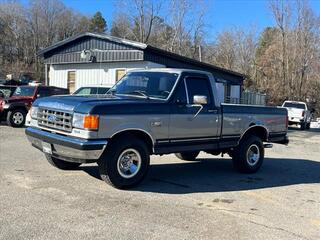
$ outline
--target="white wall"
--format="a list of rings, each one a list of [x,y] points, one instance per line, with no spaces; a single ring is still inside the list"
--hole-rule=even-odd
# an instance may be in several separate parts
[[[126,71],[142,68],[161,68],[166,66],[155,63],[144,61],[138,61],[136,62],[124,62],[102,63],[94,63],[72,64],[68,64],[50,65],[49,76],[49,85],[58,87],[67,88],[67,81],[68,71],[76,71],[76,90],[80,87],[88,85],[107,84],[114,84],[116,80],[116,69],[126,69]]]

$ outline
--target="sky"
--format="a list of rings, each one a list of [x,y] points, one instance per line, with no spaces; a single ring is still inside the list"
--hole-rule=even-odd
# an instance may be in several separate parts
[[[261,32],[265,27],[274,25],[270,11],[268,8],[268,0],[204,0],[207,8],[206,22],[208,23],[206,31],[209,35],[209,39],[215,36],[217,32],[236,26],[244,28],[254,27],[257,32]],[[62,0],[65,5],[86,14],[93,15],[96,11],[101,11],[108,24],[109,29],[110,28],[116,0]],[[310,0],[311,5],[316,12],[320,15],[320,0]]]

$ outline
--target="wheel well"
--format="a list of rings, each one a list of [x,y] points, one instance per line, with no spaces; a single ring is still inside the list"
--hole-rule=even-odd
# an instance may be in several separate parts
[[[18,107],[14,107],[10,109],[9,107],[8,113],[9,111],[13,112],[11,111],[21,110],[25,112],[26,114],[28,111],[25,107],[21,106],[16,106]]]
[[[266,128],[262,126],[255,126],[253,125],[241,136],[240,141],[249,137],[250,136],[256,136],[260,138],[261,138],[262,141],[267,141],[268,137],[268,132]]]
[[[153,153],[153,142],[151,136],[149,135],[145,132],[141,130],[127,130],[117,133],[113,136],[112,135],[111,141],[117,138],[129,136],[133,136],[138,138],[144,142],[145,142],[147,146],[150,153]]]

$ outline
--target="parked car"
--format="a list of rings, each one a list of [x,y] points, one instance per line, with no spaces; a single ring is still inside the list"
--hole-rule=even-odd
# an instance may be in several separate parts
[[[146,175],[149,165],[151,154],[166,154],[175,153],[178,158],[189,161],[195,160],[201,150],[216,155],[227,152],[233,159],[234,166],[238,171],[246,173],[255,173],[261,166],[264,159],[264,147],[272,147],[272,143],[287,144],[289,140],[287,136],[287,109],[280,107],[266,107],[228,104],[220,104],[217,99],[217,92],[214,78],[210,73],[193,70],[171,69],[154,69],[152,70],[136,70],[128,73],[109,91],[112,93],[103,98],[76,96],[69,96],[45,98],[37,100],[30,111],[31,120],[30,125],[26,130],[26,135],[33,146],[44,152],[48,162],[59,169],[73,169],[84,163],[98,162],[101,178],[117,188],[128,188],[136,185],[141,182]]]
[[[288,112],[288,117],[289,125],[300,125],[301,130],[310,129],[311,120],[312,118],[312,114],[315,110],[309,110],[307,105],[305,102],[293,101],[285,101],[282,106],[283,107],[287,108]]]
[[[69,94],[69,90],[67,89],[60,88],[48,86],[18,86],[15,90],[11,97],[4,99],[0,100],[0,120],[5,120],[9,126],[16,127],[20,127],[24,125],[26,119],[26,115],[32,104],[36,99],[53,95]]]
[[[18,86],[3,85],[4,86],[0,85],[0,99],[7,98],[11,97],[12,96],[14,92],[17,87]]]
[[[87,86],[81,87],[75,91],[72,95],[101,95],[106,94],[111,87],[113,86],[111,85],[97,85],[93,86]]]

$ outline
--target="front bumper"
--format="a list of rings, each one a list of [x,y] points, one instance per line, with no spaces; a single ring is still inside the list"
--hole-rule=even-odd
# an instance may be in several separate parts
[[[304,118],[298,117],[290,117],[288,118],[289,124],[301,124],[299,123],[304,122]]]
[[[43,152],[43,142],[50,144],[52,151],[52,156],[59,158],[59,159],[71,162],[86,163],[95,162],[99,160],[108,142],[107,140],[93,140],[76,138],[59,134],[53,133],[36,128],[28,127],[25,131],[28,138],[32,145]]]

